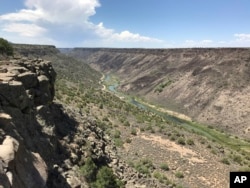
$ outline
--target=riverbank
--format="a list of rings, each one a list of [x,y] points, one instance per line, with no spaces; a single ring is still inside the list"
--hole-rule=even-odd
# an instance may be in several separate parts
[[[105,90],[113,93],[118,97],[123,100],[133,104],[142,109],[151,111],[160,115],[168,122],[170,122],[174,125],[179,126],[185,129],[190,132],[204,136],[209,139],[217,142],[234,150],[238,150],[240,149],[250,154],[250,144],[249,142],[234,136],[215,129],[210,126],[206,125],[203,125],[197,122],[192,121],[192,118],[189,117],[183,114],[166,109],[143,101],[137,97],[137,98],[132,97],[118,91],[115,89],[119,86],[118,80],[116,77],[109,75],[103,75],[102,80],[103,88],[105,88]]]

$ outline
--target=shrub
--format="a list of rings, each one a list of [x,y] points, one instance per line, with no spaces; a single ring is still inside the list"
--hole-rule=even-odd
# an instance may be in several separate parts
[[[169,170],[169,166],[165,163],[164,163],[160,165],[160,168],[165,171],[168,171]]]
[[[129,127],[130,125],[131,124],[127,121],[125,121],[124,126],[125,126]]]
[[[134,127],[131,131],[132,136],[133,135],[137,135],[136,129]]]
[[[126,138],[126,143],[131,143],[132,141],[132,139],[128,138]]]
[[[188,139],[187,142],[188,145],[194,145],[194,141],[192,139]]]
[[[100,109],[103,109],[103,105],[102,102],[99,106]]]
[[[159,182],[163,183],[167,185],[168,183],[168,179],[165,175],[160,173],[156,171],[156,172],[153,173],[153,177],[159,180]]]
[[[11,44],[6,40],[2,38],[0,38],[0,52],[1,54],[5,54],[9,56],[13,55],[13,48]]]
[[[179,138],[177,142],[179,143],[177,144],[185,145],[186,143],[185,144],[185,139],[183,138]]]
[[[154,168],[152,161],[148,159],[143,159],[135,165],[136,170],[141,173],[148,175],[150,175],[151,170]]]
[[[124,146],[123,145],[123,142],[121,138],[115,138],[114,140],[115,146],[120,147]]]
[[[176,139],[176,138],[173,134],[170,138],[171,141],[175,141]]]
[[[224,158],[220,161],[225,164],[230,165],[230,163],[227,158]]]
[[[96,176],[96,181],[97,182],[93,183],[93,187],[96,188],[119,188],[121,187],[121,183],[120,181],[116,179],[115,175],[114,175],[112,170],[108,167],[105,166],[101,168],[98,172]]]
[[[233,155],[233,160],[238,163],[241,164],[242,163],[242,159],[240,155],[235,155],[234,157]]]
[[[159,179],[160,179],[161,175],[160,172],[154,172],[153,175],[154,178]]]
[[[122,133],[118,130],[115,130],[114,135],[113,134],[114,138],[120,138],[121,134]]]
[[[89,156],[86,160],[85,165],[82,167],[80,169],[81,172],[88,182],[93,182],[95,180],[95,176],[97,171],[97,167],[93,161]]]
[[[178,171],[178,172],[175,173],[175,176],[178,178],[184,178],[184,177],[183,173]]]

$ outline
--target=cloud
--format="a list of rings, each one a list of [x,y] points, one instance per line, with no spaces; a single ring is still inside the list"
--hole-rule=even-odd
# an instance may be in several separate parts
[[[34,24],[30,24],[16,23],[11,23],[4,26],[3,31],[15,33],[19,33],[19,35],[26,37],[37,37],[42,36],[45,32],[46,34],[46,29],[38,26]]]
[[[203,40],[199,43],[204,44],[210,44],[214,42],[211,40]]]
[[[215,42],[211,40],[206,39],[204,40],[199,41],[191,40],[187,40],[180,46],[187,47],[209,47],[215,45]]]
[[[120,33],[114,33],[111,38],[115,40],[122,41],[126,41],[126,42],[130,41],[139,42],[164,42],[158,39],[148,37],[139,35],[140,34],[135,34],[128,31],[123,31]]]
[[[101,6],[98,0],[46,0],[25,0],[25,9],[20,10],[17,12],[0,15],[0,33],[5,37],[6,35],[8,40],[13,39],[12,34],[14,33],[21,37],[26,37],[27,39],[37,37],[37,40],[33,40],[35,44],[39,39],[39,37],[43,37],[47,41],[57,41],[54,45],[60,45],[64,44],[74,46],[85,43],[83,42],[88,40],[88,44],[94,43],[98,46],[98,42],[102,45],[107,45],[111,44],[114,46],[119,43],[123,43],[140,44],[141,42],[146,43],[161,43],[161,40],[145,36],[125,30],[125,31],[118,32],[113,29],[105,27],[103,23],[95,24],[90,21],[90,18],[96,14],[96,8]],[[19,41],[11,41],[15,43]]]
[[[250,42],[250,34],[240,33],[242,34],[234,34],[234,37],[236,37],[236,41],[246,42]]]
[[[0,20],[11,21],[13,22],[18,21],[25,21],[34,22],[41,18],[42,18],[44,13],[40,10],[32,11],[34,10],[28,10],[22,9],[24,10],[21,10],[17,13],[11,13],[0,16]]]
[[[42,16],[41,19],[53,23],[72,23],[77,24],[82,22],[86,22],[90,16],[92,16],[96,13],[95,9],[100,6],[99,0],[52,0],[54,1],[49,0],[26,0],[25,4],[29,10],[34,10],[37,12],[42,12]]]
[[[97,35],[104,39],[104,40],[109,41],[127,42],[134,42],[132,43],[141,42],[150,42],[160,43],[164,41],[157,39],[149,37],[143,36],[142,36],[139,34],[131,33],[130,31],[126,30],[119,33],[116,32],[112,29],[108,29],[104,27],[103,23],[99,23],[94,29]]]

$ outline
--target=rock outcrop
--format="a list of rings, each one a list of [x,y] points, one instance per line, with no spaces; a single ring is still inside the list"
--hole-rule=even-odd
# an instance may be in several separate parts
[[[34,115],[36,107],[43,105],[47,105],[52,102],[54,95],[54,85],[56,73],[52,67],[50,62],[44,61],[40,59],[30,60],[24,58],[22,59],[17,59],[1,61],[0,64],[0,127],[0,142],[2,143],[0,146],[0,157],[1,161],[0,166],[1,179],[0,183],[5,187],[46,187],[48,176],[48,168],[44,160],[39,153],[36,145],[32,144],[33,139],[37,139],[42,138],[42,136],[36,128]],[[39,136],[36,138],[32,135]]]

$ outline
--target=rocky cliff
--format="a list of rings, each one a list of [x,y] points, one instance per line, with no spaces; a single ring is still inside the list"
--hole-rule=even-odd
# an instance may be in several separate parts
[[[54,101],[54,84],[56,75],[51,62],[40,59],[16,58],[14,59],[4,60],[0,61],[0,186],[17,188],[40,187],[89,187],[89,184],[82,172],[81,167],[85,165],[86,159],[90,158],[98,168],[104,166],[108,166],[112,168],[114,173],[119,179],[123,180],[128,188],[137,187],[163,187],[158,183],[137,172],[131,168],[124,162],[118,158],[116,150],[111,140],[98,126],[95,119],[88,115],[83,114],[76,108],[64,105]]]
[[[14,51],[15,56],[22,56],[36,58],[40,58],[46,55],[53,55],[59,53],[59,51],[55,46],[51,45],[37,45],[19,44],[12,44]]]
[[[212,125],[216,127],[247,138],[250,137],[249,117],[250,111],[249,88],[250,78],[250,49],[246,48],[212,48],[208,49],[204,48],[180,49],[119,49],[97,48],[93,49],[89,48],[77,48],[67,54],[83,59],[88,63],[90,63],[93,67],[106,73],[112,73],[118,76],[121,82],[120,89],[131,94],[142,96],[147,100],[164,106],[172,110],[184,113],[197,121]]]
[[[104,139],[102,130],[98,129],[93,120],[81,119],[80,114],[78,118],[79,122],[76,121],[77,115],[73,112],[65,112],[65,109],[59,104],[53,103],[54,91],[55,72],[50,62],[39,59],[30,60],[24,58],[1,62],[0,73],[0,121],[1,125],[0,130],[0,160],[0,181],[1,185],[5,187],[66,187],[86,187],[86,181],[82,181],[79,172],[79,166],[84,164],[85,157],[91,153],[91,157],[95,157],[97,161],[110,160],[104,149],[108,142]],[[86,150],[86,142],[89,138],[91,145]]]

